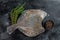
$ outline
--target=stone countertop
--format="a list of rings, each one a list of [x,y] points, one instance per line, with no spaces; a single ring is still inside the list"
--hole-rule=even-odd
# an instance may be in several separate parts
[[[9,19],[8,19],[8,16],[5,16],[5,14],[8,14],[11,9],[14,8],[14,6],[15,6],[20,3],[20,2],[18,2],[19,0],[17,2],[15,2],[14,1],[13,2],[8,0],[0,0],[3,1],[3,3],[7,4],[8,7],[9,9],[9,11],[7,13],[4,13],[3,14],[1,13],[1,15],[0,15],[0,40],[60,40],[60,1],[59,0],[47,0],[45,1],[45,0],[42,0],[40,1],[40,0],[36,1],[36,0],[30,1],[28,0],[26,1],[25,0],[21,2],[27,2],[27,5],[25,6],[25,9],[31,9],[32,8],[32,9],[41,9],[47,12],[48,14],[52,15],[56,20],[55,23],[57,23],[57,24],[55,24],[55,26],[51,30],[47,31],[46,32],[40,35],[38,35],[37,37],[33,37],[33,38],[31,38],[24,35],[24,34],[21,33],[19,30],[17,30],[15,32],[10,35],[9,35],[5,32],[6,31],[6,27],[8,26],[5,23],[7,22],[9,24]],[[36,3],[34,4],[34,3]],[[14,5],[14,4],[16,4]],[[30,3],[29,2],[30,2]],[[8,20],[8,21],[7,21]],[[5,22],[5,23],[4,22]],[[7,35],[7,36],[6,36]],[[7,37],[8,36],[8,37]]]

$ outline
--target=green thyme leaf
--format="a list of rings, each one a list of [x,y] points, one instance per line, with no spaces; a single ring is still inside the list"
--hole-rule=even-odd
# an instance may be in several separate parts
[[[15,8],[11,10],[10,14],[11,24],[16,24],[18,15],[24,11],[24,7],[25,3],[24,4],[20,6],[19,4],[16,8]]]

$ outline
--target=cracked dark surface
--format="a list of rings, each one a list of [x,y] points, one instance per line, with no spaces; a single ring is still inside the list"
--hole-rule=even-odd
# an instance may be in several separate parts
[[[30,0],[0,0],[0,40],[60,40],[60,0],[32,0],[34,1]],[[24,3],[24,2],[28,3],[25,5],[25,9],[32,9],[30,8],[35,9],[41,9],[45,11],[52,16],[46,18],[45,20],[51,18],[53,21],[54,20],[55,25],[54,26],[52,29],[43,33],[42,34],[35,37],[29,38],[31,37],[28,37],[23,34],[18,30],[17,30],[13,33],[10,35],[6,32],[6,29],[9,25],[9,18],[8,20],[9,16],[10,15],[8,15],[12,8],[16,7],[19,3],[20,4]],[[2,1],[2,2],[1,3],[1,1]],[[53,19],[53,18],[54,18],[55,19]]]

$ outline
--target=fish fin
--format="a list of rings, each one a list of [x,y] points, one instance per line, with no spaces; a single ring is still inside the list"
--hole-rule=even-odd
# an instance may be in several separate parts
[[[17,24],[13,24],[15,25],[12,25],[8,27],[7,28],[7,33],[12,34],[17,28]]]

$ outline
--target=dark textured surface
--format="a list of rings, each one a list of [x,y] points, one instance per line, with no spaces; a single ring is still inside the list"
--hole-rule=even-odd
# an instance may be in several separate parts
[[[0,40],[60,40],[60,0],[0,0],[1,1],[3,2],[0,2]],[[17,30],[13,33],[10,35],[7,33],[6,32],[6,28],[8,27],[9,23],[9,19],[8,18],[9,16],[8,15],[12,8],[13,8],[19,4],[22,4],[24,2],[28,3],[25,5],[25,9],[32,9],[30,8],[35,9],[41,9],[45,11],[52,16],[50,16],[51,18],[54,17],[53,21],[54,19],[55,21],[54,20],[55,24],[53,28],[51,30],[47,31],[46,32],[42,34],[32,38],[28,37],[23,34],[18,30]],[[6,4],[6,8],[5,6]],[[2,9],[2,13],[1,11]],[[2,6],[1,7],[1,5],[2,5]],[[3,5],[4,5],[4,6],[3,7]],[[5,10],[4,11],[4,9],[5,9]],[[6,11],[7,10],[9,11]],[[47,19],[48,19],[48,18],[47,17]]]

